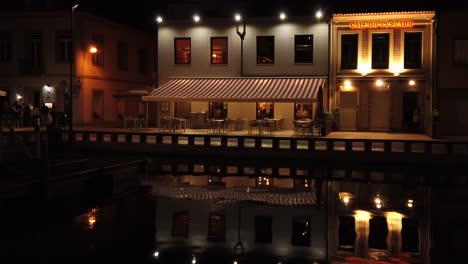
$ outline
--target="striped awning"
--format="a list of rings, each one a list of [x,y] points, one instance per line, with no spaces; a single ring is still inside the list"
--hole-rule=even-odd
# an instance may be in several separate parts
[[[270,77],[270,78],[245,77],[247,78],[172,78],[165,84],[155,89],[148,95],[142,97],[142,101],[209,101],[238,102],[310,102],[316,98],[320,86],[324,88],[327,78],[321,78]]]

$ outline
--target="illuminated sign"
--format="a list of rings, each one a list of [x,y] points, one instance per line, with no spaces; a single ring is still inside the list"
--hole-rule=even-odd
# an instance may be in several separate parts
[[[350,23],[350,28],[353,29],[378,29],[399,28],[411,28],[415,25],[413,20],[390,20],[388,21],[362,21],[354,22]]]

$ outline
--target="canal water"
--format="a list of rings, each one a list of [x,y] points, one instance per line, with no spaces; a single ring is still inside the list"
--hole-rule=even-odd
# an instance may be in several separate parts
[[[270,188],[271,184],[267,178],[232,177],[228,180],[215,177],[204,177],[147,175],[142,177],[141,186],[111,196],[86,194],[47,201],[29,198],[1,204],[2,211],[0,219],[0,255],[3,263],[217,263],[319,263],[326,258],[326,213],[324,208],[317,206],[315,193],[308,182],[295,189]],[[256,181],[255,188],[245,187],[248,181]]]

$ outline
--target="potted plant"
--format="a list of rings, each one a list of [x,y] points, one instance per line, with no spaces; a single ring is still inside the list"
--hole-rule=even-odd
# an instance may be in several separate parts
[[[324,112],[324,124],[325,132],[323,136],[325,136],[336,129],[336,114],[333,112]]]

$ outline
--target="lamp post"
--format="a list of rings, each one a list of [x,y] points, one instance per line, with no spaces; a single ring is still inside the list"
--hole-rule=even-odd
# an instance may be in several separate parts
[[[68,136],[68,140],[72,141],[70,140],[72,139],[73,121],[73,71],[75,60],[74,40],[73,27],[73,23],[74,13],[76,9],[78,6],[78,4],[76,4],[71,7],[70,14],[70,33],[71,37],[70,52],[70,73],[68,100],[68,104],[67,109],[64,109],[67,113],[69,125]]]
[[[236,32],[240,38],[241,42],[240,53],[241,58],[240,59],[240,76],[242,77],[244,76],[243,71],[243,44],[246,33],[246,25],[245,20],[243,20],[240,14],[235,14],[234,18],[236,22]],[[242,22],[242,31],[240,31],[239,26],[240,26],[239,23]]]

